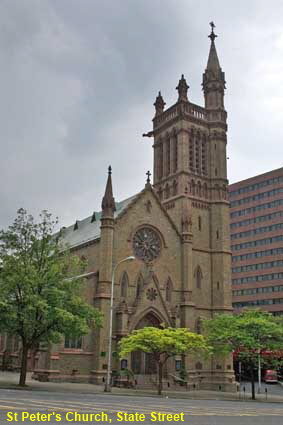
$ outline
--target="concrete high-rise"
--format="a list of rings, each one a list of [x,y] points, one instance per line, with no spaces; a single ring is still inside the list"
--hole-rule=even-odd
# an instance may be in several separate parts
[[[236,312],[245,307],[257,307],[277,315],[283,314],[283,167],[272,171],[229,185],[230,213],[230,224],[232,259],[232,291],[233,307]]]

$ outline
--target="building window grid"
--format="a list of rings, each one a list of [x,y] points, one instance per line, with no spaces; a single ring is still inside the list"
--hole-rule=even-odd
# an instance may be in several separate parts
[[[278,304],[282,304],[283,302],[283,298],[280,298],[276,299],[272,299],[254,300],[240,302],[236,302],[232,304],[234,308],[243,307],[254,306],[271,305]]]
[[[283,178],[281,175],[280,177],[276,177],[257,183],[243,187],[237,190],[232,191],[228,194],[231,196],[235,196],[238,195],[242,193],[246,193],[250,191],[253,191],[272,184],[275,184],[283,182]]]
[[[278,285],[274,286],[265,287],[257,288],[251,288],[240,290],[233,290],[232,293],[233,296],[238,296],[253,295],[263,293],[279,292],[283,291],[283,285]]]
[[[268,250],[250,253],[240,255],[236,256],[232,256],[232,262],[240,261],[255,258],[260,258],[260,257],[276,255],[283,254],[283,248],[273,248],[275,249],[270,249]]]
[[[264,216],[260,216],[253,218],[248,219],[240,221],[235,223],[231,223],[230,226],[231,229],[248,225],[260,222],[271,220],[277,217],[282,217],[283,215],[283,211],[280,211],[265,215]]]
[[[268,281],[277,280],[283,279],[283,273],[281,272],[277,273],[274,273],[262,275],[251,276],[232,279],[232,283],[233,285],[238,284],[242,284],[251,283]]]
[[[276,236],[259,240],[245,242],[240,244],[232,245],[231,248],[232,251],[243,249],[245,249],[257,246],[266,245],[279,242],[283,240],[283,235],[279,235],[277,236]]]
[[[261,227],[243,232],[242,232],[231,234],[231,240],[232,240],[253,235],[262,233],[269,232],[283,228],[283,223],[279,223],[268,226],[262,227]]]
[[[256,194],[255,195],[244,198],[237,200],[231,202],[231,207],[237,206],[240,205],[258,200],[263,199],[267,197],[273,196],[279,193],[283,193],[283,188],[277,188],[269,191]]]
[[[263,263],[253,264],[236,267],[232,268],[232,272],[234,273],[247,272],[257,270],[267,269],[270,268],[283,266],[283,260],[278,260],[274,261],[268,262]]]
[[[283,205],[283,199],[277,199],[279,200],[272,201],[272,202],[259,205],[245,209],[237,211],[230,213],[230,217],[232,218],[244,215],[247,215],[264,209],[273,208]]]

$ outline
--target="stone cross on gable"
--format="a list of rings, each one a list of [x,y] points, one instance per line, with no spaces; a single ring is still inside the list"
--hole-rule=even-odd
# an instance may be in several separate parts
[[[150,178],[151,174],[150,171],[147,171],[146,176],[147,174],[147,183],[150,183]]]

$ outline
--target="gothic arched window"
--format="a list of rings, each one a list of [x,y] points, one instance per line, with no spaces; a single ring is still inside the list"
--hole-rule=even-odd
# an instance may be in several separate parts
[[[201,334],[201,320],[199,316],[196,320],[195,325],[195,331],[197,334]]]
[[[138,276],[137,283],[136,292],[136,296],[139,297],[141,293],[142,288],[144,283],[142,275],[141,274]]]
[[[165,195],[166,199],[170,197],[170,188],[168,183],[167,182],[165,189]]]
[[[198,181],[197,186],[197,195],[201,197],[202,195],[202,188],[201,183],[202,182]]]
[[[195,140],[195,164],[196,170],[199,174],[200,170],[200,153],[199,144],[199,140]]]
[[[167,302],[171,302],[172,298],[172,293],[173,287],[172,282],[170,278],[169,277],[166,284],[165,293],[165,298]]]
[[[127,298],[127,293],[129,282],[129,281],[128,277],[127,272],[123,272],[120,283],[120,291],[121,297]]]
[[[194,181],[193,179],[191,183],[192,190],[192,194],[194,197],[196,190],[196,186]]]
[[[201,145],[201,161],[202,173],[205,174],[207,173],[206,160],[207,162],[206,145],[205,139],[203,139]]]
[[[189,166],[192,171],[194,168],[194,147],[193,136],[191,135],[189,143]]]
[[[159,150],[159,178],[162,178],[163,176],[163,145],[164,144],[160,143]]]
[[[195,274],[196,282],[196,286],[199,290],[201,287],[202,279],[203,277],[202,272],[200,267],[199,265],[196,269]]]
[[[84,272],[88,262],[87,261],[86,257],[83,254],[80,258],[81,263],[80,265],[80,269],[82,273]]]
[[[222,187],[223,199],[227,200],[226,199],[227,197],[226,194],[227,192],[226,187],[224,184]]]
[[[171,161],[170,148],[170,139],[168,135],[168,138],[166,142],[166,175],[169,175],[170,173],[170,165]]]
[[[173,185],[173,194],[172,192],[173,196],[177,195],[178,189],[178,185],[176,181],[177,180],[174,180]]]
[[[176,172],[178,168],[178,150],[177,137],[178,136],[174,135],[173,140],[173,172]]]
[[[198,216],[198,227],[199,231],[201,231],[202,225],[202,221],[200,216]]]
[[[220,197],[220,188],[218,184],[216,184],[215,187],[215,194],[217,199],[221,198]]]
[[[208,196],[208,192],[207,185],[208,184],[204,183],[203,190],[203,195],[206,199]]]

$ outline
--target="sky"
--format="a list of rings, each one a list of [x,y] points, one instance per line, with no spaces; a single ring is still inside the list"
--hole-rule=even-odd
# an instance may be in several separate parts
[[[235,1],[213,0],[0,0],[0,180],[0,230],[12,223],[18,209],[22,207],[35,216],[44,208],[59,218],[60,225],[68,226],[100,209],[107,176],[107,167],[111,163],[113,171],[113,188],[116,202],[128,197],[144,188],[147,170],[152,170],[153,160],[152,139],[142,138],[142,134],[151,130],[155,97],[160,89],[168,107],[176,102],[177,95],[175,88],[183,72],[190,87],[189,98],[193,103],[204,104],[201,83],[209,52],[209,23],[212,19],[216,26],[216,44],[219,60],[226,77],[227,87],[224,103],[228,113],[228,178],[232,183],[282,166],[283,148],[282,104],[283,98],[283,0],[241,0]]]

